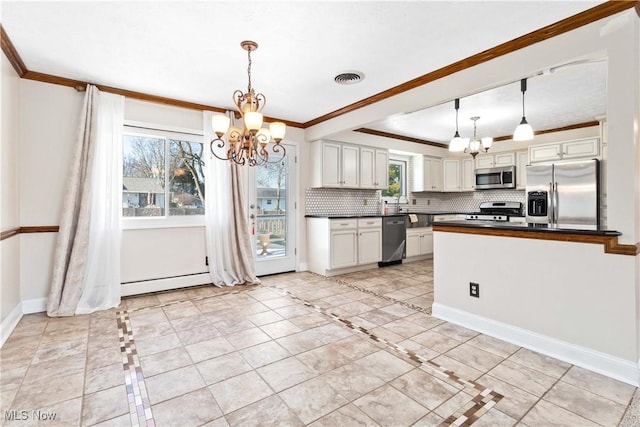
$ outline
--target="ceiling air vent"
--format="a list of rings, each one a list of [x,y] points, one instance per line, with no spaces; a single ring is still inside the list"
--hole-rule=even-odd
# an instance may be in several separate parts
[[[337,75],[334,79],[335,82],[339,84],[346,85],[358,83],[364,79],[363,73],[355,71],[347,71],[349,72],[344,72]]]

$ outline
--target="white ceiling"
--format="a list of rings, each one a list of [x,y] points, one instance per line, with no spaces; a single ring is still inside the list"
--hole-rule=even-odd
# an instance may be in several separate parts
[[[261,46],[253,54],[252,80],[254,88],[268,97],[265,115],[303,123],[595,6],[603,1],[348,1],[294,1],[226,2],[164,1],[34,2],[1,0],[1,23],[29,70],[166,97],[224,108],[232,107],[231,94],[236,89],[247,89],[247,57],[239,44],[244,39],[255,40]],[[566,67],[551,75],[531,78],[527,95],[527,117],[536,130],[591,120],[603,111],[606,64],[602,63]],[[472,96],[461,100],[460,131],[469,134],[471,114],[481,116],[478,125],[480,136],[496,136],[510,134],[521,116],[519,82],[484,96]],[[449,141],[455,124],[453,102],[413,114],[395,116],[367,127],[435,141]],[[364,72],[365,78],[360,84],[341,86],[332,81],[335,75],[348,69]],[[549,98],[553,98],[556,110],[550,109]]]

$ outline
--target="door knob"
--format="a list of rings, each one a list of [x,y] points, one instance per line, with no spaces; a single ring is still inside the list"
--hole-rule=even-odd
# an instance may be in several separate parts
[[[254,209],[255,207],[254,203],[253,205],[252,203],[250,206],[251,209]]]

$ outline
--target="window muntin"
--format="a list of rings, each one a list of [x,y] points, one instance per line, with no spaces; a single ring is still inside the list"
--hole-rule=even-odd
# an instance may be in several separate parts
[[[162,131],[125,127],[123,139],[123,188],[122,199],[123,203],[122,214],[125,224],[146,227],[141,223],[151,223],[158,225],[162,222],[178,225],[182,222],[192,225],[193,221],[203,222],[205,189],[204,182],[204,160],[205,150],[201,136]]]

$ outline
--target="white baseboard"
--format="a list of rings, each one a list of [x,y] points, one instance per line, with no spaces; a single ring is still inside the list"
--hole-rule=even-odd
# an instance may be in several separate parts
[[[22,310],[22,304],[18,303],[2,322],[0,326],[0,348],[2,347],[13,331],[21,319],[23,315]]]
[[[636,363],[595,350],[566,342],[528,330],[494,320],[434,302],[432,308],[433,316],[506,341],[546,355],[601,374],[635,386],[640,385],[640,362]]]
[[[47,304],[48,298],[36,298],[34,299],[26,300],[22,302],[22,314],[28,314],[37,313],[46,311]]]
[[[196,274],[184,276],[162,279],[150,280],[124,284],[121,285],[121,296],[129,296],[147,293],[181,288],[206,284],[211,284],[211,279],[208,273],[202,273],[200,274]]]

